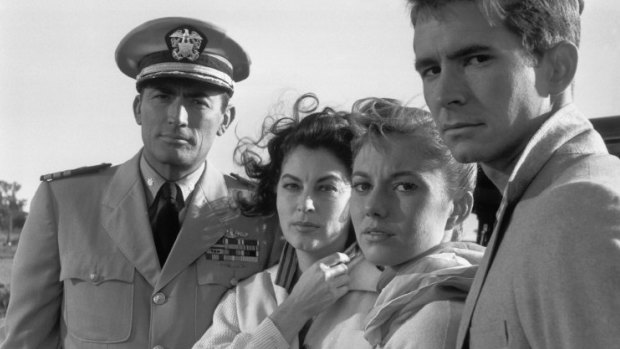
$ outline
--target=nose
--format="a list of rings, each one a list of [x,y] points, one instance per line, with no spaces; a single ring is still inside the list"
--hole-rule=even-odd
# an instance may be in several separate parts
[[[366,216],[373,218],[385,218],[388,214],[388,201],[385,194],[378,190],[372,190],[366,197],[365,208]]]
[[[297,207],[298,211],[305,212],[313,212],[315,211],[314,202],[311,197],[310,195],[302,195],[298,203]]]
[[[173,103],[171,103],[168,112],[168,124],[182,126],[188,126],[188,113],[187,109],[182,100],[179,98]]]
[[[456,68],[446,67],[442,69],[437,81],[435,100],[442,108],[449,108],[465,104],[466,99],[464,79],[461,72]]]

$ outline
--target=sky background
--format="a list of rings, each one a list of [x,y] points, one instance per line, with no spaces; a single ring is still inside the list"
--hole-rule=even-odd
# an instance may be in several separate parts
[[[126,33],[144,22],[158,17],[175,16],[193,17],[208,21],[224,29],[249,52],[252,62],[249,79],[237,84],[232,102],[237,108],[237,118],[230,130],[217,140],[208,159],[224,172],[239,171],[232,163],[232,151],[236,143],[235,129],[239,136],[256,136],[262,120],[279,101],[288,104],[303,92],[317,93],[322,105],[348,109],[356,99],[373,96],[397,98],[415,106],[424,106],[421,83],[413,68],[412,31],[405,0],[202,0],[198,1],[128,0],[87,1],[83,0],[0,1],[0,180],[22,184],[18,197],[30,201],[38,185],[41,174],[106,162],[119,164],[133,156],[142,146],[139,127],[134,122],[131,106],[136,93],[133,80],[118,71],[114,59],[115,47]],[[582,42],[576,84],[576,102],[589,117],[620,115],[620,2],[611,0],[588,0],[582,18]]]

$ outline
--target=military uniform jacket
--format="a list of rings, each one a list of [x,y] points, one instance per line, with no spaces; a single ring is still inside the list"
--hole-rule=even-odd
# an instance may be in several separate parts
[[[618,348],[620,341],[620,160],[608,154],[600,135],[592,127],[589,121],[570,104],[551,116],[530,140],[509,179],[498,214],[498,222],[467,299],[457,341],[457,348],[469,347],[473,349],[498,348],[560,348],[564,349],[599,348]]]
[[[274,218],[254,219],[241,216],[231,197],[245,186],[208,165],[197,185],[177,239],[163,268],[159,265],[148,217],[144,189],[139,170],[140,153],[126,163],[97,173],[41,183],[33,200],[29,216],[22,232],[12,271],[11,296],[5,327],[7,337],[1,348],[190,348],[211,324],[213,312],[222,295],[239,281],[272,265],[279,252],[272,249],[277,222]]]

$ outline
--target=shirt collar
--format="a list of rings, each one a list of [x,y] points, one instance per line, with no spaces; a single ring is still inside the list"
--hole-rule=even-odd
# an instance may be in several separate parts
[[[299,275],[299,267],[295,249],[286,241],[280,256],[280,260],[275,280],[275,284],[285,289],[290,294],[298,279]],[[351,261],[360,257],[361,259],[361,251],[356,243],[354,241],[343,253],[347,254],[351,260]],[[376,283],[374,281],[373,287]]]
[[[280,260],[276,276],[275,284],[287,290],[288,293],[290,294],[297,280],[297,276],[299,269],[296,253],[294,248],[286,241],[280,256]]]
[[[147,189],[146,193],[148,207],[152,204],[160,188],[166,181],[161,175],[159,175],[145,159],[143,154],[140,159],[140,170],[143,181]],[[206,162],[203,162],[200,167],[191,173],[180,179],[174,182],[179,186],[183,195],[183,198],[186,203],[188,199],[201,177],[206,167]]]

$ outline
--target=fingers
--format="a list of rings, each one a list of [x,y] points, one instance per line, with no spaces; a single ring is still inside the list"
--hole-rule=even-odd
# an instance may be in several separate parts
[[[329,267],[335,266],[335,265],[343,263],[347,263],[351,260],[350,259],[346,254],[338,252],[335,253],[324,258],[320,260],[320,263],[327,265]]]
[[[347,274],[348,272],[348,266],[345,264],[337,264],[328,269],[328,272],[335,276],[337,276],[343,274]]]
[[[337,288],[344,287],[342,286],[347,286],[347,288],[350,281],[350,276],[347,274],[343,274],[341,275],[340,275],[331,280],[332,285]]]

